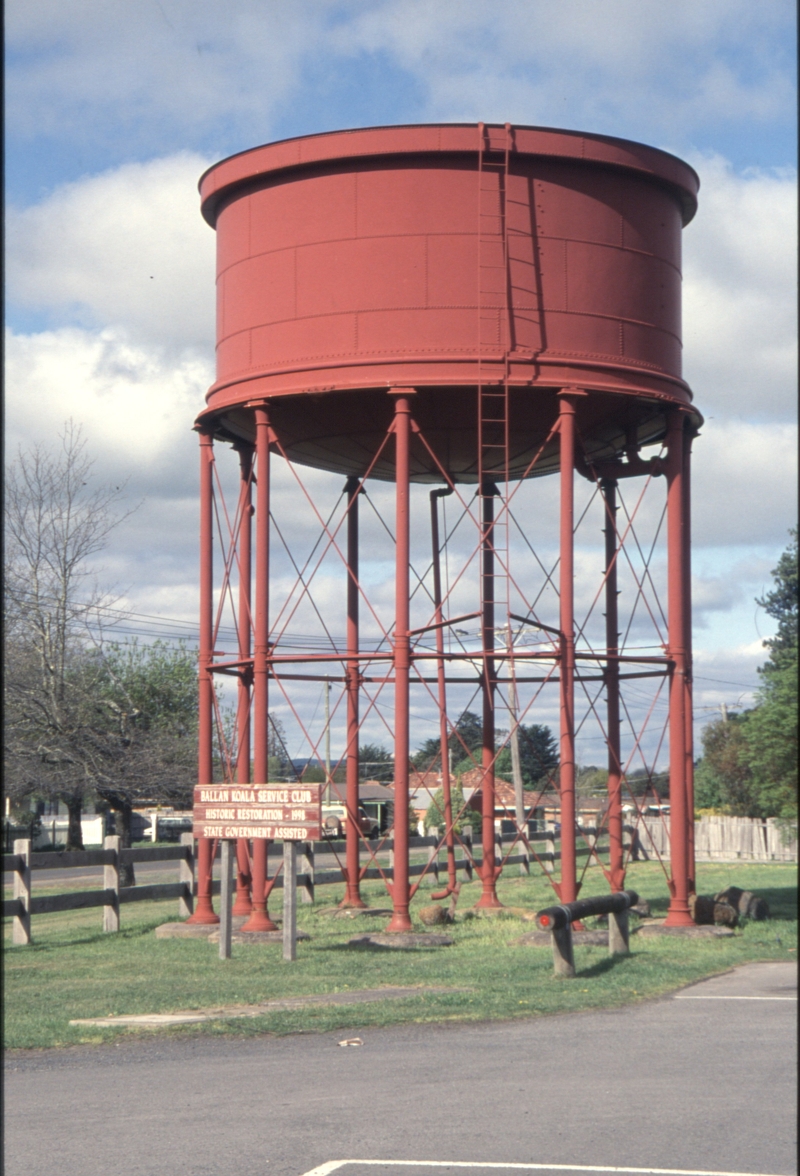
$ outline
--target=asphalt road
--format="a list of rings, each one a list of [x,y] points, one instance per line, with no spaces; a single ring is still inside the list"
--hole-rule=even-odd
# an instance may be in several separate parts
[[[103,866],[95,867],[78,867],[37,870],[32,872],[33,887],[68,884],[70,888],[81,889],[103,888]],[[135,869],[137,884],[151,884],[163,881],[178,881],[178,861],[136,862]],[[318,871],[337,868],[337,860],[333,854],[317,852],[315,856],[315,867]],[[278,856],[270,854],[269,864],[271,875],[281,860]],[[11,885],[13,881],[13,872],[7,871],[3,873],[3,885]],[[220,864],[218,860],[214,863],[214,877],[220,877]],[[388,858],[388,850],[380,859]]]
[[[795,1171],[797,965],[753,964],[685,990],[679,996],[617,1010],[470,1026],[407,1026],[351,1033],[364,1039],[361,1047],[339,1047],[340,1034],[240,1040],[220,1038],[170,1039],[125,1033],[116,1045],[8,1054],[5,1069],[5,1171],[8,1176],[141,1176],[300,1176],[331,1160],[382,1160],[381,1165],[344,1164],[340,1176],[378,1176],[412,1171],[422,1176],[443,1171],[424,1162],[407,1169],[390,1161],[462,1161],[480,1176],[483,1165],[519,1164],[616,1166],[787,1175]]]

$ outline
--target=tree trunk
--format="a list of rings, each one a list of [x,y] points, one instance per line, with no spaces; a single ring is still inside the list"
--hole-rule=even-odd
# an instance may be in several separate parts
[[[120,849],[129,849],[132,845],[131,835],[132,815],[132,805],[124,804],[117,810],[116,831],[121,838]],[[134,886],[136,882],[133,863],[128,863],[120,866],[120,887]]]
[[[78,794],[69,794],[64,798],[68,809],[67,851],[84,849],[81,819],[83,803],[83,793]]]

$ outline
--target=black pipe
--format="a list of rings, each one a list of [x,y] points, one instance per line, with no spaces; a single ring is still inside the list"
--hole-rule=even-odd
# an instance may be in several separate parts
[[[638,894],[631,890],[624,890],[617,893],[582,899],[566,904],[545,908],[536,914],[536,924],[541,930],[550,931],[559,930],[585,917],[622,912],[637,904],[639,900]]]

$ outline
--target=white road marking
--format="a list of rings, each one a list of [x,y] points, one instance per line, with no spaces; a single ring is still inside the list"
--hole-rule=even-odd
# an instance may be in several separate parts
[[[729,995],[724,994],[716,995],[706,994],[702,995],[698,994],[679,994],[673,999],[684,1000],[743,1000],[766,1001],[797,1001],[797,996],[763,996]]]
[[[640,1176],[767,1176],[767,1174],[733,1172],[725,1171],[596,1166],[535,1163],[452,1161],[437,1161],[373,1159],[330,1160],[301,1175],[303,1176],[327,1176],[345,1166],[354,1165],[366,1166],[477,1169],[489,1169],[505,1171],[547,1171],[636,1174]]]

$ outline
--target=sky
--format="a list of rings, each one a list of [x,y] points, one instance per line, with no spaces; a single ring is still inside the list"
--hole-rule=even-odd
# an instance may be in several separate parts
[[[342,0],[136,0],[136,4],[95,0],[6,0],[6,460],[33,444],[55,445],[67,418],[82,424],[98,481],[123,485],[123,506],[137,508],[115,531],[97,572],[129,616],[118,632],[194,636],[197,610],[197,457],[192,422],[214,377],[214,233],[200,218],[196,184],[205,167],[228,155],[271,140],[359,125],[490,121],[553,126],[630,138],[669,150],[687,160],[701,176],[699,212],[684,232],[684,374],[707,421],[694,447],[694,630],[697,720],[700,727],[720,710],[751,702],[772,622],[757,605],[796,519],[796,12],[789,0],[671,0]],[[319,691],[306,694],[303,713],[318,722]],[[370,569],[379,595],[387,568],[376,556]],[[367,727],[378,742],[387,732]]]

